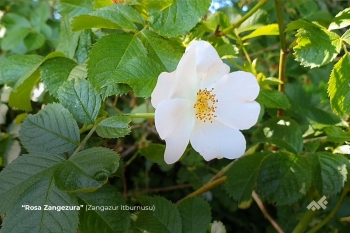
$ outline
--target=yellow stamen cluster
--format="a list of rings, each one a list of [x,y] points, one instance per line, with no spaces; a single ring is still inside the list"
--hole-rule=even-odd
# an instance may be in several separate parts
[[[196,110],[196,118],[205,122],[208,120],[212,123],[213,118],[217,117],[215,113],[217,107],[215,105],[218,101],[215,94],[212,94],[214,88],[210,89],[212,90],[203,89],[205,90],[199,90],[197,93],[197,99],[195,105],[194,103],[194,107]]]

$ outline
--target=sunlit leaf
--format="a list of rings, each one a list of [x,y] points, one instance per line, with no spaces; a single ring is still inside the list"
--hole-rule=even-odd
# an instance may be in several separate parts
[[[208,10],[210,6],[211,0],[190,0],[192,1],[184,0],[174,0],[172,4],[158,11],[154,11],[150,16],[150,26],[160,35],[168,37],[173,37],[181,35],[187,32],[191,29],[198,23]]]

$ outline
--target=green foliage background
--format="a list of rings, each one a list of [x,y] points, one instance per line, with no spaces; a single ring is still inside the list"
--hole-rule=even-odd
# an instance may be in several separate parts
[[[75,232],[158,232],[278,232],[265,217],[267,212],[284,232],[349,232],[349,224],[341,219],[350,215],[349,182],[349,165],[350,61],[350,9],[347,1],[216,1],[219,7],[210,13],[211,0],[64,0],[56,1],[6,0],[0,2],[0,75],[1,95],[0,102],[0,214],[1,232]],[[257,77],[261,90],[257,100],[262,108],[258,123],[250,129],[243,132],[247,140],[247,153],[234,162],[224,159],[207,162],[189,146],[181,160],[174,165],[167,165],[163,158],[165,146],[155,130],[150,97],[160,73],[174,71],[186,47],[193,39],[202,39],[211,43],[232,72],[239,70],[251,72]],[[119,210],[63,210],[59,211],[25,210],[23,205],[40,206],[118,206]],[[328,199],[327,209],[313,211],[306,208],[312,200],[318,201],[323,195]],[[124,210],[121,206],[153,206],[155,210]]]

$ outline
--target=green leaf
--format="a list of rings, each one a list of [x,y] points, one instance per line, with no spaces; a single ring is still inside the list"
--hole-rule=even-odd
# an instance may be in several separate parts
[[[117,138],[122,137],[130,133],[131,132],[129,124],[131,122],[131,118],[130,118],[126,116],[112,116],[100,122],[96,129],[97,134],[101,137],[106,138]]]
[[[286,109],[290,108],[290,104],[288,99],[286,95],[284,93],[274,90],[269,90],[261,89],[257,101],[265,106],[265,107],[270,108],[275,108]]]
[[[321,195],[331,196],[339,192],[342,188],[347,178],[347,171],[346,167],[350,164],[349,163],[348,159],[342,155],[338,155],[325,152],[321,152],[323,153],[318,153],[311,155],[307,157],[312,169],[312,173],[313,183],[316,189],[319,193]]]
[[[143,206],[147,206],[155,209],[153,210],[144,210],[139,213],[135,225],[140,229],[145,230],[149,232],[156,233],[176,233],[181,232],[182,228],[180,213],[174,205],[174,204],[169,201],[163,197],[148,197]]]
[[[117,170],[119,163],[119,155],[115,152],[109,149],[100,147],[96,148],[91,148],[78,153],[72,156],[60,166],[60,168],[55,171],[54,176],[56,183],[57,187],[61,190],[71,192],[82,192],[93,191],[100,187],[107,182],[108,177]]]
[[[144,147],[140,149],[140,154],[153,162],[154,162],[160,165],[166,165],[165,160],[164,162],[165,145],[159,144],[150,144],[146,147]]]
[[[259,131],[257,136],[261,138],[261,140],[265,142],[269,142],[281,148],[285,149],[294,153],[301,153],[303,146],[303,142],[302,133],[298,124],[293,120],[287,117],[274,117],[269,120],[265,122]]]
[[[1,42],[1,49],[6,51],[9,50],[13,49],[16,46],[26,38],[30,31],[30,30],[31,29],[22,27],[23,28],[17,28],[12,30],[8,30],[4,36]]]
[[[69,152],[79,145],[80,139],[79,129],[77,124],[72,115],[64,107],[59,104],[54,103],[47,106],[36,115],[29,115],[24,121],[21,127],[20,134],[20,140],[24,147],[30,152],[39,152],[60,153]]]
[[[259,85],[261,86],[270,85],[274,85],[276,86],[280,84],[282,84],[284,83],[280,80],[276,78],[272,77],[264,77],[264,76],[260,79],[258,79]]]
[[[79,37],[81,32],[71,32],[70,19],[70,18],[66,15],[62,17],[60,27],[60,38],[59,43],[56,49],[56,50],[61,52],[64,53],[67,58],[73,59],[76,49],[78,45]],[[68,1],[70,0],[66,0],[64,1]],[[62,5],[62,4],[63,3],[59,4]]]
[[[4,15],[1,20],[3,25],[5,26],[7,30],[11,30],[17,28],[31,28],[32,26],[26,17],[23,16],[10,11],[5,14]]]
[[[18,198],[29,188],[37,182],[48,177],[52,175],[54,170],[60,163],[64,161],[63,156],[45,153],[38,153],[30,155],[24,155],[19,157],[3,169],[0,174],[0,198],[7,201],[0,202],[0,214],[7,212],[7,210],[17,202]]]
[[[61,190],[69,192],[90,192],[94,191],[100,187],[107,182],[108,177],[112,174],[117,171],[119,163],[119,155],[115,152],[109,149],[101,147],[95,147],[80,152],[70,157],[66,162],[62,164],[60,168],[55,171],[55,179],[57,187]]]
[[[233,163],[233,164],[227,173],[226,189],[230,196],[239,203],[245,202],[251,200],[252,196],[252,191],[255,189],[257,177],[261,161],[270,153],[256,153],[251,155],[243,156]]]
[[[282,205],[294,203],[296,201],[306,194],[311,184],[311,173],[308,162],[304,157],[286,153],[279,152],[278,153],[270,154],[262,161],[258,175],[257,183],[258,189],[264,197],[268,200]]]
[[[52,96],[57,97],[58,97],[58,91],[59,87],[61,87],[68,78],[72,70],[77,64],[72,60],[67,58],[61,57],[57,57],[44,62],[40,68],[41,72],[41,76],[42,80],[45,85],[46,89],[49,91]]]
[[[37,70],[28,77],[16,90],[17,91],[11,91],[9,98],[9,106],[22,110],[27,111],[32,111],[31,102],[31,94],[34,87],[35,87],[37,83],[40,79],[40,72]]]
[[[88,52],[90,49],[93,42],[93,35],[94,35],[91,30],[85,30],[80,33],[78,45],[77,46],[75,55],[79,64],[83,63],[87,58],[88,54]]]
[[[70,72],[67,80],[84,79],[88,78],[87,77],[87,64],[85,63],[81,63],[83,64],[76,65]],[[62,80],[64,80],[63,78]]]
[[[255,13],[246,20],[237,28],[237,32],[240,33],[242,32],[254,30],[260,27],[261,27],[265,26],[268,20],[269,16],[268,12],[262,9],[258,9]],[[237,17],[235,21],[239,20],[238,19]],[[231,21],[231,23],[235,23],[233,22]]]
[[[45,210],[45,206],[52,207],[50,206],[74,208],[78,209],[84,206],[78,206],[78,203],[75,197],[67,193],[58,190],[52,178],[44,178],[27,189],[23,196],[21,196],[17,203],[16,202],[6,215],[3,225],[1,229],[3,232],[14,233],[24,233],[29,231],[36,232],[60,232],[75,233],[78,226],[78,211],[70,210]],[[41,209],[35,210],[25,210],[25,205],[30,206],[34,206]]]
[[[113,5],[113,2],[109,0],[97,0],[99,1],[94,1],[94,9],[95,9],[111,5],[112,3]]]
[[[165,0],[161,1],[153,0],[149,0],[145,1],[141,1],[140,4],[151,14],[155,14],[153,13],[161,11],[167,8],[173,4],[174,0]]]
[[[79,213],[79,230],[83,233],[110,232],[118,233],[122,233],[129,232],[130,224],[130,215],[129,211],[121,209],[126,205],[123,197],[114,186],[110,185],[104,185],[104,186],[95,191],[96,192],[78,194],[78,199],[79,203],[84,205],[85,208],[82,208]],[[108,208],[109,206],[113,207],[113,210],[105,209],[93,209],[93,207]],[[86,210],[86,208],[91,208],[90,210]]]
[[[122,95],[127,94],[127,93],[132,91],[132,89],[127,84],[119,83],[117,84],[111,84],[102,88],[101,89],[99,93],[100,93],[103,100],[110,96],[115,95]]]
[[[350,29],[348,30],[342,35],[341,39],[350,45]]]
[[[214,221],[211,225],[210,229],[210,233],[226,233],[226,229],[223,223],[219,221]]]
[[[339,29],[346,27],[350,25],[350,8],[347,8],[337,14],[333,20],[331,24],[330,24],[328,29],[330,30]]]
[[[87,124],[94,124],[98,114],[101,107],[101,99],[97,92],[95,91],[87,80],[83,79],[73,80],[65,82],[59,89],[57,93],[58,93],[58,98],[63,106],[69,110],[72,114],[75,119],[79,122]]]
[[[130,60],[118,69],[116,69],[111,75],[116,78],[114,80],[118,83],[122,83],[127,84],[134,90],[136,97],[150,97],[152,92],[154,89],[157,82],[158,77],[162,70],[160,65],[154,61],[147,57],[135,57]]]
[[[328,88],[328,93],[330,97],[330,101],[333,111],[339,114],[344,114],[342,113],[349,114],[350,112],[350,79],[348,74],[350,73],[350,54],[346,53],[334,66],[330,76]]]
[[[302,28],[323,28],[322,26],[314,22],[310,22],[302,19],[298,19],[298,20],[293,21],[288,24],[286,30],[284,31],[291,31],[296,30]]]
[[[51,8],[49,2],[45,2],[47,1],[43,2],[39,2],[35,3],[34,8],[30,13],[30,21],[32,25],[37,26],[47,23],[45,22],[50,18],[51,14]]]
[[[182,232],[191,233],[206,232],[207,229],[211,221],[211,210],[209,205],[206,201],[201,198],[197,197],[193,198],[187,199],[180,203],[178,207],[181,216],[182,222]]]
[[[318,108],[309,106],[308,108],[301,110],[305,113],[303,113],[307,118],[311,120],[322,124],[331,125],[339,123],[341,120],[339,117],[332,113],[330,113]]]
[[[158,35],[154,32],[149,30],[145,30],[138,34],[138,37],[142,42],[146,49],[150,58],[158,63],[162,65],[162,70],[166,70],[170,73],[176,69],[177,65],[183,54],[185,49],[182,45],[180,40],[178,38],[174,38],[166,39]]]
[[[192,1],[184,0],[174,0],[172,4],[165,8],[159,11],[156,11],[150,15],[150,25],[159,35],[167,37],[175,37],[184,34],[194,27],[199,21],[207,12],[210,6],[211,2],[210,0],[190,0]]]
[[[93,8],[93,1],[91,0],[81,0],[77,1],[67,0],[60,0],[59,7],[59,12],[64,18],[67,14],[70,18],[80,14],[85,14],[91,12]]]
[[[18,140],[15,139],[14,136],[8,135],[5,136],[1,139],[0,144],[0,166],[2,166],[4,167],[11,163],[11,162],[19,156],[21,151],[21,147]]]
[[[303,66],[312,68],[321,66],[326,64],[334,60],[339,53],[342,45],[340,37],[335,33],[331,32],[324,28],[314,27],[307,28],[300,28],[296,34],[297,40],[296,39],[297,44],[294,48],[294,53],[296,60],[300,62]]]
[[[24,39],[24,43],[28,50],[29,51],[35,50],[38,49],[43,46],[43,45],[45,41],[45,36],[42,34],[40,34],[32,32],[28,34],[28,36]]]
[[[44,57],[37,55],[13,55],[4,60],[0,64],[0,80],[6,84],[11,87],[15,87],[19,86],[22,82],[34,73],[37,68],[41,63]]]
[[[216,47],[216,49],[221,59],[234,58],[239,54],[239,48],[237,46],[230,44],[226,44]]]
[[[258,28],[251,33],[246,36],[243,37],[242,40],[250,39],[253,38],[265,35],[279,35],[279,31],[278,24],[271,24]]]
[[[206,19],[201,21],[200,25],[205,27],[206,28],[202,31],[212,32],[210,33],[216,32],[217,28],[223,29],[229,27],[231,24],[226,14],[220,11],[218,11],[213,14],[208,16]]]
[[[99,89],[105,86],[116,83],[116,79],[120,77],[113,76],[113,72],[118,69],[122,68],[127,62],[133,58],[140,56],[146,56],[147,52],[141,42],[138,38],[128,34],[112,34],[103,37],[96,42],[90,51],[88,63],[88,72],[89,80],[94,88]]]
[[[144,24],[144,21],[140,14],[130,6],[118,4],[114,4],[106,7],[101,8],[88,14],[80,15],[74,18],[71,25],[72,27],[72,31],[77,31],[85,29],[97,28],[116,29],[121,29],[127,32],[132,31],[136,32],[138,28],[134,23]]]
[[[338,127],[336,126],[331,126],[323,129],[325,132],[327,136],[327,139],[332,142],[340,143],[344,143],[346,141],[350,141],[350,132],[345,132]]]
[[[36,55],[15,55],[11,56],[0,63],[0,80],[11,87],[15,89],[19,86],[38,69],[41,64],[47,60],[56,57],[62,56],[64,54],[57,52],[52,52],[44,58],[40,56]]]

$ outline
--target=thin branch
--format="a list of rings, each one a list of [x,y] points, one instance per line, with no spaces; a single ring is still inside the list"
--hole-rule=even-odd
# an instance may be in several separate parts
[[[263,203],[258,195],[254,190],[252,193],[252,196],[258,206],[266,219],[267,219],[276,230],[279,233],[284,233],[284,232],[277,223],[270,215],[266,209]]]
[[[71,156],[72,156],[79,152],[85,145],[88,140],[92,135],[95,131],[100,122],[106,118],[104,117],[100,117],[102,118],[97,119],[92,128],[82,141],[81,141],[79,145],[76,149]]]
[[[278,87],[278,91],[281,92],[285,92],[285,84],[287,80],[285,75],[286,71],[286,63],[287,59],[286,59],[289,52],[288,49],[285,36],[283,18],[282,12],[283,12],[281,0],[274,0],[275,4],[277,19],[279,30],[280,41],[281,45],[279,67],[279,79],[281,82]],[[278,116],[282,116],[284,115],[284,111],[283,109],[279,109],[277,115]]]
[[[311,209],[307,210],[309,211],[306,211],[295,228],[294,229],[292,233],[301,233],[305,232],[305,231],[308,227],[308,226],[312,220],[316,215],[319,211],[316,209],[315,211]]]
[[[221,33],[218,33],[215,35],[220,36],[227,34],[231,32],[236,28],[238,27],[251,16],[259,9],[269,1],[267,0],[260,0],[252,9],[235,23],[221,31]]]
[[[226,181],[227,177],[225,176],[222,177],[204,185],[202,187],[188,195],[177,202],[176,205],[177,205],[184,200],[189,198],[198,196],[204,193],[221,184]]]

